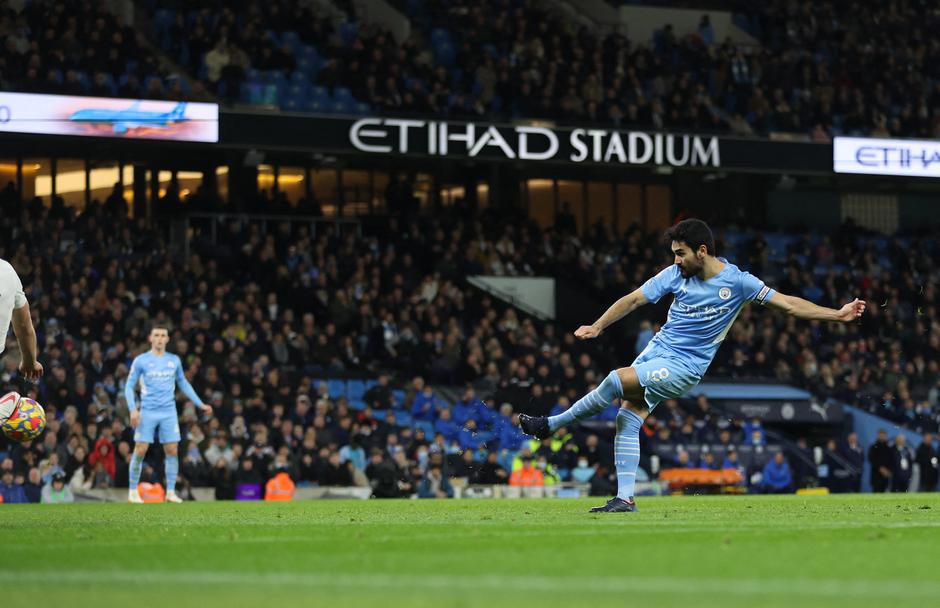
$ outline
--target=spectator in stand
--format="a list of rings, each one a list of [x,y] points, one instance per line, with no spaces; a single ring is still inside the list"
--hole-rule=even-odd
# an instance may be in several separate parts
[[[399,486],[399,473],[390,459],[386,458],[381,448],[373,448],[370,458],[370,462],[365,471],[373,491],[372,496],[376,498],[397,498],[402,496]]]
[[[923,436],[922,441],[916,452],[915,460],[919,467],[920,473],[919,492],[933,492],[938,490],[938,481],[940,481],[940,451],[934,444],[934,439],[933,435],[928,433]]]
[[[451,336],[475,359],[466,379],[476,388],[451,410],[470,419],[457,433],[461,448],[487,452],[520,447],[527,439],[513,436],[512,414],[501,417],[493,408],[495,392],[522,389],[527,397],[540,392],[562,407],[568,394],[597,383],[592,374],[613,361],[603,344],[574,346],[559,326],[528,319],[489,297],[460,287],[468,268],[489,268],[495,258],[504,272],[570,277],[586,290],[617,290],[634,279],[624,269],[636,268],[637,277],[670,261],[659,258],[660,245],[633,228],[617,240],[588,233],[568,236],[523,220],[511,223],[453,217],[415,218],[411,229],[349,236],[327,228],[312,235],[302,222],[269,228],[222,225],[227,240],[246,244],[237,251],[222,252],[196,236],[188,259],[174,257],[161,239],[162,219],[153,226],[126,216],[126,205],[115,201],[108,213],[95,201],[81,212],[21,201],[10,187],[0,190],[0,228],[10,235],[0,249],[38,296],[34,299],[49,372],[32,395],[49,407],[49,440],[21,450],[0,437],[0,449],[13,455],[16,471],[40,466],[45,476],[64,469],[73,488],[94,485],[99,442],[121,447],[128,432],[111,426],[125,406],[120,395],[147,317],[173,323],[186,371],[198,391],[219,392],[219,425],[190,421],[183,440],[203,453],[228,461],[233,478],[248,451],[261,486],[271,474],[270,463],[281,448],[288,445],[292,465],[306,471],[298,480],[316,482],[329,457],[356,436],[368,454],[374,446],[391,454],[393,445],[408,445],[407,468],[415,468],[414,431],[398,427],[395,411],[382,422],[318,392],[313,379],[324,377],[313,354],[319,337],[336,336],[338,320],[348,330],[359,359],[389,374],[388,386],[436,353],[434,344]],[[897,424],[932,429],[939,414],[931,403],[940,357],[936,269],[920,269],[911,259],[930,259],[937,246],[930,238],[880,239],[847,226],[833,235],[812,234],[789,243],[793,255],[782,266],[781,282],[816,286],[824,299],[837,300],[841,293],[858,290],[869,300],[888,303],[867,322],[836,335],[824,324],[805,330],[787,328],[786,319],[754,315],[745,307],[715,361],[716,368],[773,378],[779,371],[765,361],[800,361],[787,371],[796,383],[897,419]],[[709,436],[724,441],[714,415],[677,405],[656,412],[669,433],[655,429],[656,442],[697,444]],[[599,436],[572,428],[580,444],[546,457],[558,469],[572,469],[581,455],[593,466],[611,450],[597,447]],[[858,273],[807,274],[804,268],[851,255],[859,260]],[[398,358],[384,359],[384,318],[396,325]],[[878,387],[890,387],[890,398],[871,403],[863,397]],[[207,483],[231,484],[215,467]],[[72,235],[79,235],[80,255],[59,254],[74,246]],[[288,351],[289,365],[274,364],[282,347]],[[740,367],[732,367],[735,351],[749,354]],[[755,244],[753,263],[765,263]],[[891,331],[903,320],[910,332]],[[412,389],[408,406],[425,386]],[[55,413],[53,404],[71,404]],[[240,312],[257,309],[261,316]]]
[[[595,473],[595,468],[591,467],[586,458],[579,458],[577,462],[577,466],[571,470],[571,480],[578,483],[588,483]]]
[[[58,473],[52,476],[51,481],[42,488],[41,495],[41,502],[45,504],[61,504],[74,502],[74,497],[70,489],[65,483],[65,475],[62,473]]]
[[[342,462],[339,454],[335,452],[331,452],[322,466],[318,474],[317,478],[321,486],[353,486],[353,466],[350,461]]]
[[[33,467],[29,469],[26,481],[23,485],[23,488],[29,503],[39,503],[41,498],[43,488],[41,476],[38,468]],[[59,476],[64,479],[64,474],[58,471],[53,477]]]
[[[479,484],[493,485],[500,484],[507,484],[509,475],[505,468],[498,462],[498,454],[492,451],[488,453],[485,461],[481,467],[479,473],[473,482]]]
[[[768,461],[763,469],[761,487],[762,492],[767,493],[779,494],[792,492],[793,479],[790,468],[782,452],[776,452],[772,460]]]
[[[907,492],[910,486],[915,458],[914,451],[907,445],[905,435],[898,434],[892,447],[893,453],[893,457],[891,483],[891,492]]]
[[[857,434],[853,432],[847,436],[846,442],[841,451],[841,454],[854,470],[850,480],[849,491],[856,492],[861,492],[861,479],[865,458],[865,454],[863,449],[859,443]]]
[[[0,475],[0,496],[3,504],[12,504],[27,503],[28,500],[22,485],[15,482],[12,469],[3,469]]]
[[[453,498],[454,494],[454,490],[448,479],[442,473],[441,468],[437,466],[432,466],[424,477],[419,487],[418,492],[419,498]]]
[[[512,472],[509,481],[509,485],[520,486],[541,486],[545,485],[545,480],[543,472],[533,465],[533,459],[531,455],[526,455],[522,457],[522,466]]]
[[[868,454],[868,459],[871,469],[871,483],[873,492],[880,493],[886,492],[891,485],[892,477],[892,473],[895,466],[894,457],[891,448],[888,443],[886,430],[879,430],[877,436],[876,440],[869,449]]]

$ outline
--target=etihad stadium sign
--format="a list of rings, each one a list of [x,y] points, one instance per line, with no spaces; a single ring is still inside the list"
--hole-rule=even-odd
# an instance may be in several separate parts
[[[680,167],[722,167],[720,138],[712,136],[598,129],[554,129],[538,126],[511,126],[412,119],[375,117],[357,120],[349,127],[349,142],[359,151],[374,154],[422,154],[445,157],[488,158],[498,157],[503,160],[585,162],[642,166],[646,165]]]

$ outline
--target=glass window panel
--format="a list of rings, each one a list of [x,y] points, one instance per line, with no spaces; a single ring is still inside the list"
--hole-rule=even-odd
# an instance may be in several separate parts
[[[530,217],[543,229],[553,226],[555,222],[554,182],[550,179],[531,179],[527,181],[528,201],[528,206]]]

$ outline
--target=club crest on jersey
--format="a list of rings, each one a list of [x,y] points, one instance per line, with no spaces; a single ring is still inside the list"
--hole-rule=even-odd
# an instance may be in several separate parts
[[[725,300],[729,299],[731,296],[731,292],[730,288],[726,287],[721,287],[718,293],[720,299]]]
[[[168,362],[167,363],[167,367],[171,369],[175,369],[175,362],[171,361],[170,361]]]

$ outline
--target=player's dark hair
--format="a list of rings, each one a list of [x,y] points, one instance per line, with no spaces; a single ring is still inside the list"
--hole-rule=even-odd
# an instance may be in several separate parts
[[[164,330],[169,334],[170,332],[168,324],[162,323],[155,323],[150,326],[150,330],[148,331],[148,335],[155,330],[160,330],[160,329]]]
[[[713,234],[708,225],[703,221],[696,219],[686,219],[666,230],[664,237],[667,244],[673,241],[682,242],[688,245],[693,251],[697,251],[701,245],[705,244],[708,254],[713,256],[716,254]]]

